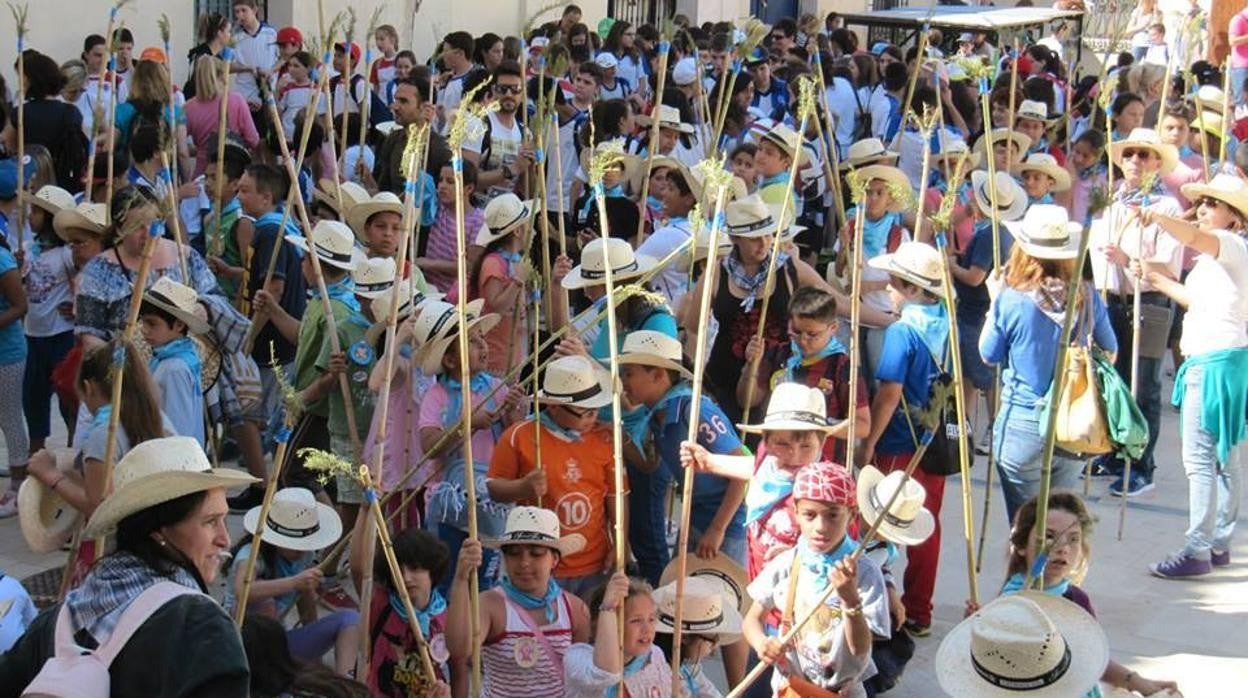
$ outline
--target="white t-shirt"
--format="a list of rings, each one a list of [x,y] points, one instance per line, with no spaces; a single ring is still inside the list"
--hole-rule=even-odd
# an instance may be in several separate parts
[[[491,112],[488,116],[490,141],[488,150],[478,165],[479,171],[484,172],[498,170],[503,167],[512,165],[515,161],[524,138],[524,131],[518,119],[514,119],[510,127],[503,124],[496,113]],[[504,180],[485,191],[486,197],[491,199],[502,194],[514,191],[516,182]],[[464,142],[463,150],[481,154],[484,147],[485,129],[477,129],[479,137]]]
[[[691,237],[688,219],[676,219],[647,237],[637,250],[639,255],[647,255],[656,260],[662,260],[683,245],[687,245]],[[670,263],[653,277],[651,286],[666,297],[668,304],[672,304],[688,290],[688,272],[689,266],[687,256],[682,254]]]
[[[333,113],[335,117],[342,116],[344,105],[348,114],[354,114],[361,113],[361,107],[369,97],[367,80],[361,76],[353,75],[350,80],[350,98],[348,95],[347,80],[338,78],[333,88]]]
[[[32,337],[49,337],[74,330],[74,323],[63,316],[57,308],[63,303],[72,303],[73,295],[70,282],[75,274],[70,245],[64,245],[43,252],[31,263],[25,281],[28,303],[28,311],[24,319],[25,335]]]
[[[271,72],[278,61],[277,32],[271,25],[261,22],[255,34],[250,34],[240,27],[235,28],[234,36],[235,62],[245,66]],[[258,103],[260,99],[259,89],[254,74],[242,72],[231,75],[233,91],[238,92],[250,103]]]
[[[300,85],[289,83],[282,88],[277,104],[283,123],[284,131],[290,138],[296,134],[296,119],[299,113],[310,105],[317,86],[315,83],[310,82],[305,85]],[[322,115],[327,112],[326,100],[322,99],[318,101],[317,114]]]
[[[1248,242],[1243,237],[1227,231],[1215,231],[1219,241],[1219,252],[1216,257],[1201,254],[1197,259],[1184,284],[1191,301],[1184,318],[1180,346],[1183,356],[1196,356],[1214,351],[1248,346]]]
[[[848,147],[852,142],[857,116],[858,106],[854,89],[850,82],[840,77],[832,77],[827,87],[826,92],[828,108],[835,120],[835,133],[839,157],[843,159],[848,155]]]

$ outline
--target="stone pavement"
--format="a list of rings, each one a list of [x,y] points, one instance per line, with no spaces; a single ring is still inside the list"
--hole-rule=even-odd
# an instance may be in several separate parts
[[[1112,657],[1147,677],[1176,679],[1188,698],[1215,698],[1248,694],[1248,549],[1248,532],[1241,533],[1232,552],[1233,565],[1197,581],[1177,582],[1151,577],[1146,566],[1180,547],[1187,522],[1187,486],[1179,455],[1177,412],[1163,408],[1162,436],[1157,451],[1157,489],[1130,502],[1123,541],[1116,540],[1119,501],[1106,495],[1107,480],[1093,480],[1089,503],[1099,522],[1093,534],[1091,566],[1085,588],[1110,639]],[[943,534],[941,568],[937,586],[932,637],[918,640],[916,652],[900,685],[885,695],[901,698],[927,698],[940,695],[932,664],[939,641],[960,618],[968,590],[958,477],[948,482],[942,513]],[[979,576],[981,602],[994,598],[1004,576],[1007,529],[1001,492],[994,486],[982,572]],[[0,570],[19,579],[65,562],[65,552],[39,556],[28,551],[15,518],[0,521]],[[975,524],[978,533],[982,520],[986,457],[977,457],[972,480]],[[63,428],[54,416],[53,444],[63,439]],[[235,536],[241,529],[241,515],[230,516]],[[722,682],[719,666],[707,669]],[[1162,395],[1169,395],[1167,378]]]

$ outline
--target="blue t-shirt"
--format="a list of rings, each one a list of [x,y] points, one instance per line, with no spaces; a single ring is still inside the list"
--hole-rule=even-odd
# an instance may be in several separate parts
[[[0,329],[0,365],[7,365],[21,362],[25,360],[27,353],[27,345],[21,320],[19,319]],[[0,246],[0,277],[12,271],[20,274],[15,257],[9,249]],[[0,294],[0,313],[8,310],[12,307],[7,298]]]
[[[668,402],[660,421],[653,423],[655,449],[660,461],[660,465],[671,477],[679,480],[683,478],[683,469],[680,463],[679,446],[688,437],[691,396],[682,396]],[[712,453],[723,454],[735,453],[742,448],[742,443],[730,420],[718,405],[703,394],[699,416],[698,443]],[[706,473],[695,473],[693,487],[691,525],[703,533],[709,528],[718,510],[729,483],[727,479]],[[744,506],[739,506],[725,532],[725,538],[739,538],[744,536]]]
[[[1002,373],[1002,401],[1006,404],[1024,407],[1034,407],[1048,392],[1053,379],[1054,366],[1060,341],[1062,315],[1050,315],[1041,310],[1031,295],[1011,288],[1003,288],[989,314],[978,344],[981,355],[987,364],[1004,363]],[[1117,352],[1117,343],[1105,306],[1096,292],[1085,292],[1084,296],[1092,299],[1093,337],[1096,345],[1109,352]]]
[[[991,221],[985,219],[976,222],[973,236],[967,247],[957,258],[958,265],[965,268],[977,267],[989,273],[994,269]],[[990,298],[985,283],[972,287],[954,277],[954,285],[958,301],[957,312],[959,319],[965,322],[982,323],[990,303]],[[1003,262],[1008,258],[1013,242],[1012,237],[1002,224],[999,228],[1000,242],[1000,255]]]
[[[886,328],[882,352],[876,367],[876,380],[902,384],[905,403],[912,412],[925,408],[929,400],[931,383],[939,374],[934,358],[918,332],[903,323],[895,323]],[[899,404],[878,442],[875,450],[878,455],[890,455],[912,453],[916,450],[915,438],[922,438],[916,421],[913,434],[904,407]]]

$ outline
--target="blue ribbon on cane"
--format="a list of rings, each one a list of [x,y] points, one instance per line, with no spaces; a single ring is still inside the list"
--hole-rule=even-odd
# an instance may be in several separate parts
[[[458,173],[462,173],[463,166],[462,168],[463,163],[462,159],[458,154],[452,158],[451,163],[453,172]]]
[[[284,424],[279,428],[278,428],[274,435],[275,441],[279,443],[288,443],[292,433],[290,428]]]
[[[417,192],[417,189],[415,181],[407,181],[405,183],[404,190],[406,195],[415,196]]]
[[[166,229],[166,225],[164,219],[158,219],[153,221],[149,228],[149,235],[153,238],[159,238],[164,236]]]
[[[670,41],[661,40],[658,45],[658,51],[660,56],[668,54],[670,50],[671,45]]]

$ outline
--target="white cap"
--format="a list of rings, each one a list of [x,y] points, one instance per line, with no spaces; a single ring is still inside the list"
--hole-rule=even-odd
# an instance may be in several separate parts
[[[618,65],[618,60],[612,53],[604,51],[596,56],[595,63],[604,70],[615,69]]]
[[[692,84],[697,78],[697,67],[694,59],[690,57],[686,57],[677,62],[672,71],[672,77],[673,83],[677,86],[686,86]]]

